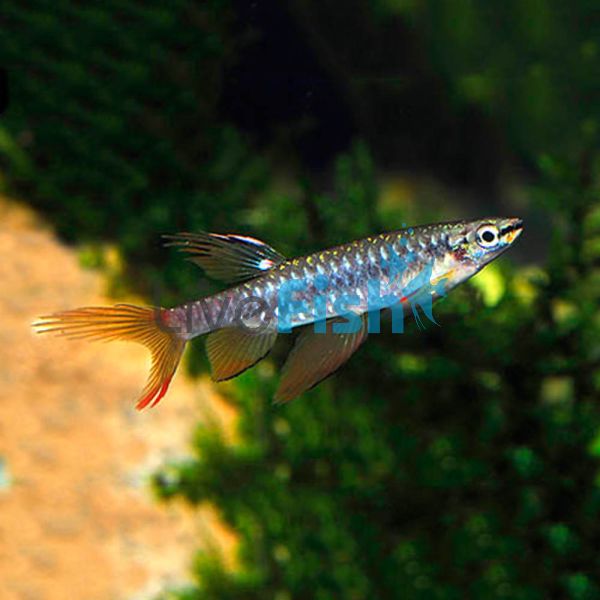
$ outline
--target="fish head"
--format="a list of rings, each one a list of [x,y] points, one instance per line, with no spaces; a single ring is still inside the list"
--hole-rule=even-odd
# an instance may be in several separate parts
[[[457,223],[452,225],[448,238],[449,248],[460,261],[473,263],[482,266],[493,260],[513,245],[522,232],[523,224],[521,218],[488,218],[479,220]]]
[[[523,224],[521,218],[486,218],[473,221],[466,221],[444,224],[447,242],[446,252],[438,271],[440,275],[444,276],[451,288],[469,278],[512,246],[523,231]]]

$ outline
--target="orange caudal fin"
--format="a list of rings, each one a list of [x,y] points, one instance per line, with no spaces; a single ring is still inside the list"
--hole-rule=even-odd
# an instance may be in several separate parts
[[[164,310],[159,308],[145,308],[127,304],[119,304],[111,307],[88,307],[64,311],[43,317],[34,326],[39,333],[52,333],[72,339],[84,339],[108,341],[113,340],[133,341],[143,344],[150,350],[152,357],[152,364],[149,377],[136,406],[137,410],[150,406],[155,406],[165,394],[176,370],[185,346],[185,341],[166,325],[163,320]]]

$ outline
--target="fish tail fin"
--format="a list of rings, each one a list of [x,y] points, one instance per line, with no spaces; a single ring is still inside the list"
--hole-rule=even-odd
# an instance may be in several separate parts
[[[169,327],[165,320],[165,310],[160,308],[140,307],[128,304],[118,304],[111,307],[87,307],[63,311],[47,316],[41,317],[39,321],[33,324],[38,333],[52,333],[72,339],[83,339],[107,341],[120,340],[137,342],[146,346],[151,351],[152,365],[147,382],[136,404],[138,411],[148,406],[155,406],[165,394],[179,363],[185,346],[186,340],[179,336],[175,330]]]

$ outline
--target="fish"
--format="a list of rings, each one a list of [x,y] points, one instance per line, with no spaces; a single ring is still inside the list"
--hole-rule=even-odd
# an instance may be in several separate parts
[[[288,259],[265,242],[244,235],[200,232],[165,235],[166,245],[183,252],[189,260],[203,269],[206,276],[231,285],[222,291],[173,308],[145,307],[122,303],[105,307],[91,306],[57,312],[40,318],[33,326],[40,333],[51,333],[71,339],[131,341],[146,345],[152,356],[150,374],[136,404],[138,409],[157,405],[165,395],[189,340],[204,335],[213,381],[223,381],[237,376],[263,359],[270,351],[279,335],[298,330],[293,346],[284,363],[274,401],[280,403],[289,402],[337,371],[363,343],[371,331],[370,317],[379,310],[405,311],[411,307],[416,318],[419,306],[435,322],[430,310],[431,303],[474,275],[512,246],[523,230],[522,219],[493,217],[468,221],[457,221],[416,226],[371,236],[300,257]]]

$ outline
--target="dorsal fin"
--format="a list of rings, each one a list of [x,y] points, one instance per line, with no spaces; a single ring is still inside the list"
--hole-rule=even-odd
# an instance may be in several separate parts
[[[270,246],[259,240],[246,236],[231,234],[221,234],[201,232],[197,233],[184,233],[163,236],[167,241],[166,246],[173,246],[191,255],[189,260],[199,265],[205,271],[208,276],[222,281],[226,283],[237,283],[251,279],[260,275],[287,259]]]

